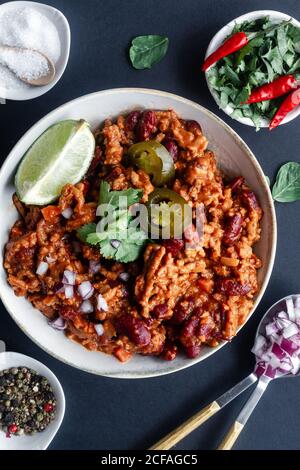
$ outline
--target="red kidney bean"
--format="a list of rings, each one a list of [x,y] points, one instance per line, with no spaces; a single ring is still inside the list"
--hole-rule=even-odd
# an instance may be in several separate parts
[[[168,361],[172,361],[176,358],[178,350],[178,348],[175,344],[170,341],[167,341],[164,347],[164,349],[162,353],[162,357],[163,359]]]
[[[201,351],[201,345],[197,344],[193,345],[192,345],[185,347],[185,352],[188,357],[192,359],[198,357]]]
[[[167,252],[171,253],[173,257],[176,257],[183,249],[185,244],[183,240],[174,239],[170,239],[164,241],[163,245],[166,249]]]
[[[141,113],[140,111],[131,111],[126,118],[125,125],[125,129],[128,131],[134,131],[138,123]]]
[[[141,117],[140,117],[136,127],[136,136],[138,141],[144,141],[149,139],[156,130],[157,122],[157,120],[155,112],[150,110],[147,110],[142,113]]]
[[[117,331],[121,333],[126,335],[135,345],[140,346],[146,346],[150,343],[151,339],[151,334],[141,319],[135,318],[129,315],[123,315],[116,320],[116,325]]]
[[[192,317],[185,322],[182,328],[181,333],[181,337],[184,338],[190,338],[194,336],[195,336],[197,329],[199,325],[200,320],[197,316],[193,315]]]
[[[192,312],[195,301],[192,297],[188,297],[190,298],[185,299],[177,304],[174,309],[173,313],[173,317],[171,319],[171,323],[177,325],[181,324],[188,319]]]
[[[236,295],[239,296],[243,296],[247,294],[251,291],[251,286],[247,284],[241,284],[233,279],[227,279],[220,279],[216,284],[216,290],[227,295],[232,296]]]
[[[165,138],[162,142],[162,143],[168,151],[172,157],[175,163],[177,161],[179,153],[179,148],[177,144],[174,139]]]
[[[213,329],[213,323],[209,321],[206,323],[200,323],[200,324],[197,330],[197,336],[202,336],[206,338],[207,339],[210,335]]]
[[[202,132],[202,129],[200,125],[197,121],[193,120],[185,120],[184,123],[185,129],[190,132],[195,132],[197,130],[201,132]]]
[[[78,315],[78,311],[77,311],[73,308],[69,306],[62,306],[60,310],[60,316],[66,320],[74,320],[74,318]]]
[[[243,218],[242,218],[241,214],[238,213],[233,216],[227,219],[226,227],[225,227],[223,239],[223,244],[227,246],[231,246],[235,244],[239,239],[241,235],[242,231]]]
[[[168,311],[168,305],[167,303],[163,303],[155,306],[152,312],[152,315],[157,319],[164,319]]]
[[[233,194],[237,192],[241,187],[244,183],[245,180],[244,179],[242,176],[238,176],[233,179],[229,185],[229,186],[231,189]]]
[[[246,204],[244,205],[247,205],[249,209],[255,211],[259,209],[260,207],[260,206],[256,197],[256,196],[253,191],[249,190],[243,190],[241,196],[242,202]]]

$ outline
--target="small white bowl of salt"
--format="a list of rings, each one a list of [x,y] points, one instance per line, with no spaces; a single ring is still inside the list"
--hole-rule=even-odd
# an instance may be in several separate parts
[[[0,58],[0,98],[21,101],[36,98],[44,94],[54,87],[63,75],[69,59],[71,36],[69,24],[62,12],[48,5],[27,1],[14,1],[0,5],[0,46],[8,46],[15,48],[27,49],[40,52],[46,56],[54,63],[56,73],[53,81],[47,85],[41,86],[34,86],[24,83],[17,75],[21,73],[30,76],[36,76],[43,73],[44,64],[32,56],[32,61],[28,59],[28,55],[21,54],[14,56],[13,71],[7,67],[4,56]]]

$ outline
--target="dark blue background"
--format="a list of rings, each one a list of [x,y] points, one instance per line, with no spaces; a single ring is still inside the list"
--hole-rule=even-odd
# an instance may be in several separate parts
[[[251,147],[266,173],[272,180],[281,164],[289,160],[299,161],[300,147],[299,119],[271,133],[263,130],[257,133],[252,128],[238,124],[219,110],[208,92],[200,67],[208,43],[213,35],[228,21],[246,12],[265,8],[282,11],[300,19],[300,0],[269,1],[265,0],[242,1],[233,0],[48,0],[49,4],[61,9],[69,20],[72,32],[72,44],[70,60],[63,78],[52,91],[40,98],[29,102],[10,102],[0,107],[0,150],[2,162],[15,143],[36,121],[61,104],[87,93],[114,87],[146,87],[169,91],[199,102],[228,122]],[[67,403],[66,415],[61,430],[51,445],[51,449],[145,449],[250,372],[253,366],[253,358],[250,352],[256,327],[266,308],[282,296],[300,291],[299,280],[300,203],[276,205],[279,239],[275,268],[268,288],[259,308],[235,340],[209,359],[187,370],[165,377],[135,381],[108,379],[82,373],[53,359],[36,346],[19,330],[2,306],[0,318],[0,337],[5,340],[10,350],[18,351],[32,356],[47,364],[58,376],[64,387]],[[271,384],[236,444],[236,449],[300,449],[300,379],[278,381]],[[128,46],[134,35],[159,34],[167,35],[170,40],[169,52],[162,62],[149,71],[135,71],[128,62]],[[247,397],[248,392],[179,444],[177,449],[215,449]]]

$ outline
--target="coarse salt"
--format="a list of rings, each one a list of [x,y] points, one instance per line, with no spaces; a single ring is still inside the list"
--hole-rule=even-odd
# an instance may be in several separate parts
[[[0,45],[4,45],[23,48],[32,49],[42,53],[48,57],[56,64],[61,55],[61,45],[59,35],[56,26],[49,19],[34,8],[21,8],[17,6],[8,10],[4,8],[0,13]],[[28,88],[31,86],[21,82],[5,65],[0,65],[0,88],[13,89]],[[31,56],[31,65],[35,65],[31,75],[27,68],[23,62],[20,66],[20,55],[17,60],[18,68],[22,67],[29,79],[33,76],[35,78],[37,73],[42,73],[42,77],[45,70],[45,64],[37,63],[36,57]]]
[[[47,59],[42,55],[37,52],[32,50],[22,49],[5,49],[1,50],[0,48],[0,63],[5,66],[6,66],[15,73],[15,75],[21,79],[29,80],[35,80],[42,77],[47,75],[49,72],[49,67]]]

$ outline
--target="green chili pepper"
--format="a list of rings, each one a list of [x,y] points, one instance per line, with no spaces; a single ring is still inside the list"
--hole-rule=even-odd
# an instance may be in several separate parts
[[[130,147],[128,152],[131,162],[139,168],[145,171],[147,174],[152,176],[152,181],[155,186],[162,186],[174,178],[175,174],[175,169],[173,159],[167,149],[161,144],[155,141],[148,141],[135,144]]]
[[[149,223],[152,236],[153,238],[153,234],[159,238],[163,234],[163,230],[169,226],[169,233],[170,237],[181,235],[184,230],[191,224],[191,211],[185,199],[181,197],[178,193],[166,188],[155,189],[157,190],[150,194],[147,204],[149,217]]]

